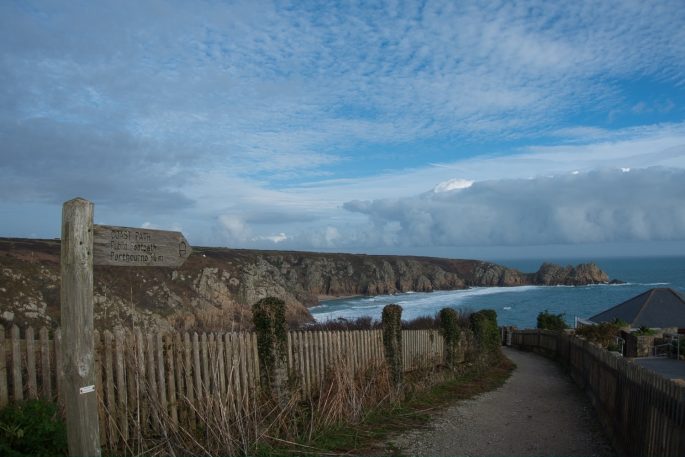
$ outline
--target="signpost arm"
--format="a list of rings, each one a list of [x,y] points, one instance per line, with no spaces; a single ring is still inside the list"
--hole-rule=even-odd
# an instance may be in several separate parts
[[[62,216],[61,261],[61,324],[63,335],[63,360],[64,380],[62,384],[65,407],[69,455],[74,456],[100,456],[99,427],[97,411],[97,399],[95,391],[93,320],[93,204],[85,199],[77,198],[64,203]]]

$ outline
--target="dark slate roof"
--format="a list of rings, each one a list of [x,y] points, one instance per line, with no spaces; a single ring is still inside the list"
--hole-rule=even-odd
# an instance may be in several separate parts
[[[610,322],[616,319],[620,319],[630,324],[632,328],[646,327],[651,328],[663,328],[672,327],[685,328],[685,296],[677,291],[670,288],[655,288],[647,291],[596,315],[588,319],[594,322]]]

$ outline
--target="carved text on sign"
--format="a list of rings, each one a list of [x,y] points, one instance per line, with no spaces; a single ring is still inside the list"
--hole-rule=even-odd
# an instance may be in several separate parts
[[[94,225],[94,264],[99,265],[124,266],[180,266],[192,251],[186,240],[180,232]]]

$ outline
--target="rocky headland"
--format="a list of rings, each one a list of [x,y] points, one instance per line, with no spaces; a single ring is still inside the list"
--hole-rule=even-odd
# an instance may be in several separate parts
[[[181,268],[175,269],[148,267],[94,267],[95,286],[94,295],[96,328],[109,328],[138,326],[147,329],[204,329],[209,330],[249,328],[251,324],[251,305],[263,297],[275,295],[287,303],[287,319],[293,324],[309,322],[312,318],[307,308],[318,303],[321,297],[390,294],[410,291],[425,292],[483,286],[556,285],[578,285],[608,283],[609,277],[594,264],[584,264],[573,267],[543,264],[537,272],[525,273],[489,262],[424,257],[341,254],[194,247],[193,253]],[[60,241],[0,238],[0,324],[12,324],[56,327],[59,323],[59,269]]]

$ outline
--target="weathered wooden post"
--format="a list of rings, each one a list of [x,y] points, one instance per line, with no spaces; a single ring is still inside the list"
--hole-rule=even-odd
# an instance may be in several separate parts
[[[460,334],[460,329],[458,323],[458,314],[453,308],[444,308],[439,311],[440,323],[440,331],[444,340],[444,358],[447,365],[451,370],[455,370],[458,364],[458,349]]]
[[[101,456],[95,384],[93,322],[93,203],[81,198],[77,198],[64,203],[62,215],[61,254],[61,321],[63,345],[63,369],[64,381],[62,385],[65,408],[69,455],[74,456]]]

